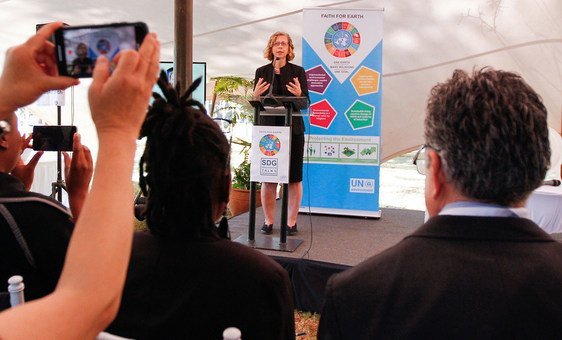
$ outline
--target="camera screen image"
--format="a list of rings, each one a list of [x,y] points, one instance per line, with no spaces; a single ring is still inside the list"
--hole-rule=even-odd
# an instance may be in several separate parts
[[[73,143],[73,136],[76,131],[76,126],[33,126],[33,149],[37,151],[72,151]]]
[[[69,75],[77,77],[91,77],[94,67],[96,59],[102,55],[106,57],[111,62],[118,52],[122,50],[138,48],[135,34],[135,26],[129,26],[110,27],[94,28],[72,29],[65,30],[63,35],[65,47],[65,54],[67,71]]]

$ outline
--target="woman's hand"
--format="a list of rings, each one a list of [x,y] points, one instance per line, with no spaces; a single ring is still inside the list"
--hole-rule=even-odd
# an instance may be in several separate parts
[[[287,90],[295,96],[300,97],[302,94],[300,83],[297,77],[295,77],[294,79],[293,77],[293,82],[290,82],[287,86]]]
[[[269,90],[270,84],[266,82],[263,78],[259,78],[257,83],[254,89],[253,94],[254,97],[258,97],[260,96],[267,91]]]

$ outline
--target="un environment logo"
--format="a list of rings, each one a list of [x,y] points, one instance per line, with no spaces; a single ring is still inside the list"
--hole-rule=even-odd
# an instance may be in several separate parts
[[[339,22],[330,26],[326,32],[324,38],[325,45],[329,53],[338,58],[347,58],[356,52],[360,45],[361,39],[359,31],[351,24],[347,22]]]
[[[272,134],[269,134],[265,135],[260,139],[259,146],[261,153],[266,156],[273,156],[277,154],[279,152],[281,144],[279,138]]]

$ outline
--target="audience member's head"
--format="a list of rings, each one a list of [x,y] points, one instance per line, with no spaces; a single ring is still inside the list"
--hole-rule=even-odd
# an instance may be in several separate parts
[[[12,112],[7,120],[5,120],[6,129],[0,138],[0,172],[10,173],[14,168],[21,154],[22,148],[22,140],[18,128],[18,120],[16,114]]]
[[[428,102],[425,124],[425,135],[429,168],[433,159],[439,161],[444,176],[442,180],[451,183],[456,192],[468,199],[508,206],[519,206],[541,182],[549,165],[550,153],[546,117],[547,113],[540,97],[520,76],[514,73],[485,68],[480,70],[475,70],[471,76],[462,70],[456,70],[451,78],[445,82],[437,84],[432,90]],[[430,214],[432,209],[428,203]]]
[[[216,122],[209,117],[201,104],[189,97],[200,81],[196,81],[181,98],[177,91],[168,82],[163,72],[158,83],[165,97],[154,94],[155,100],[150,109],[142,128],[140,137],[147,137],[145,150],[140,162],[140,184],[143,194],[147,196],[146,216],[148,226],[152,233],[164,236],[182,236],[193,238],[210,235],[215,228],[214,222],[222,215],[228,202],[230,186],[229,143]]]

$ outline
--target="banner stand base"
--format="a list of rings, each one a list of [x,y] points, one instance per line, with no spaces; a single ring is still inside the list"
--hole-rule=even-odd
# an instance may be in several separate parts
[[[254,240],[250,241],[247,236],[242,235],[237,238],[233,241],[257,249],[271,250],[278,251],[289,252],[293,252],[303,243],[303,239],[298,239],[288,238],[284,244],[280,243],[280,238],[276,237],[264,236],[256,236]]]

